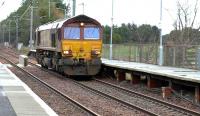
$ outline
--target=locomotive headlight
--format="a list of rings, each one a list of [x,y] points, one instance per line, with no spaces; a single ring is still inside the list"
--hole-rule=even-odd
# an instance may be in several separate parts
[[[65,51],[62,53],[66,54],[69,54],[69,51]]]
[[[82,22],[81,21],[80,26],[84,26],[84,23]]]
[[[93,55],[98,55],[102,52],[94,50],[90,53]]]
[[[72,51],[70,50],[66,50],[62,52],[64,53],[62,54],[67,55],[72,55]]]
[[[96,51],[96,53],[98,56],[101,52],[100,51]]]

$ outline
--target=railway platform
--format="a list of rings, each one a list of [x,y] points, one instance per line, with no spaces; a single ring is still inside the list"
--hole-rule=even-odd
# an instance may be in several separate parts
[[[42,100],[24,83],[15,75],[7,68],[5,64],[0,63],[0,115],[5,116],[57,116],[57,114]]]
[[[178,68],[162,66],[149,64],[140,63],[123,61],[115,60],[102,59],[102,62],[103,66],[108,67],[113,71],[114,70],[117,76],[116,76],[118,81],[122,81],[126,79],[126,75],[128,72],[131,76],[131,81],[134,85],[135,84],[139,83],[142,77],[145,77],[147,80],[147,86],[150,88],[158,87],[159,86],[164,87],[162,86],[172,87],[176,84],[178,83],[179,84],[189,86],[194,88],[194,93],[195,101],[199,103],[200,99],[200,71],[196,70],[182,68]],[[163,85],[160,83],[164,82],[165,84]]]

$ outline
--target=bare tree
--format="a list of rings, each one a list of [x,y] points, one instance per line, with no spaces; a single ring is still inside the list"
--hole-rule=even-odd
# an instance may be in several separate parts
[[[193,8],[190,3],[189,5],[189,0],[185,0],[185,3],[181,2],[179,1],[181,0],[178,0],[177,3],[177,11],[178,9],[177,13],[178,17],[177,22],[179,24],[177,24],[179,28],[177,29],[181,30],[185,28],[194,28],[194,23],[195,23],[198,11],[198,4],[199,0],[196,0]]]
[[[170,40],[169,43],[170,44],[175,45],[174,47],[174,51],[173,51],[176,55],[175,54],[174,59],[176,59],[176,64],[180,66],[183,66],[192,64],[187,55],[187,48],[190,48],[190,45],[194,45],[194,44],[198,45],[200,42],[200,32],[199,34],[200,25],[198,25],[198,21],[200,22],[197,18],[199,9],[198,8],[199,4],[199,0],[177,0],[177,18],[173,26],[174,26],[174,30],[170,33],[168,40]]]
[[[177,19],[174,24],[174,31],[177,31],[170,36],[174,36],[171,38],[174,38],[173,41],[176,44],[193,44],[196,39],[196,38],[193,31],[198,30],[200,29],[200,25],[197,25],[198,21],[197,20],[198,10],[198,6],[199,0],[193,0],[193,4],[190,4],[189,0],[177,0]]]

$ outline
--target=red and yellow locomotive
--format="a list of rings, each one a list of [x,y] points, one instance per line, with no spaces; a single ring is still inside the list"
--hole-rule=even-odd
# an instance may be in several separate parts
[[[51,68],[52,68],[58,71],[63,72],[68,75],[95,75],[99,72],[101,65],[102,40],[102,28],[100,23],[94,19],[91,18],[85,15],[80,15],[72,18],[53,22],[41,26],[36,29],[36,57],[38,62],[42,67]]]

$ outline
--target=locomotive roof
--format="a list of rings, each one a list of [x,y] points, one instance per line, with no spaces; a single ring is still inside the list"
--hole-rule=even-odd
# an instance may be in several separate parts
[[[64,24],[76,23],[78,22],[91,23],[91,22],[99,26],[101,25],[98,21],[85,15],[80,15],[67,19],[63,19],[57,20],[53,22],[48,23],[40,26],[35,30],[38,31],[39,31],[51,29],[57,29],[61,28]]]

